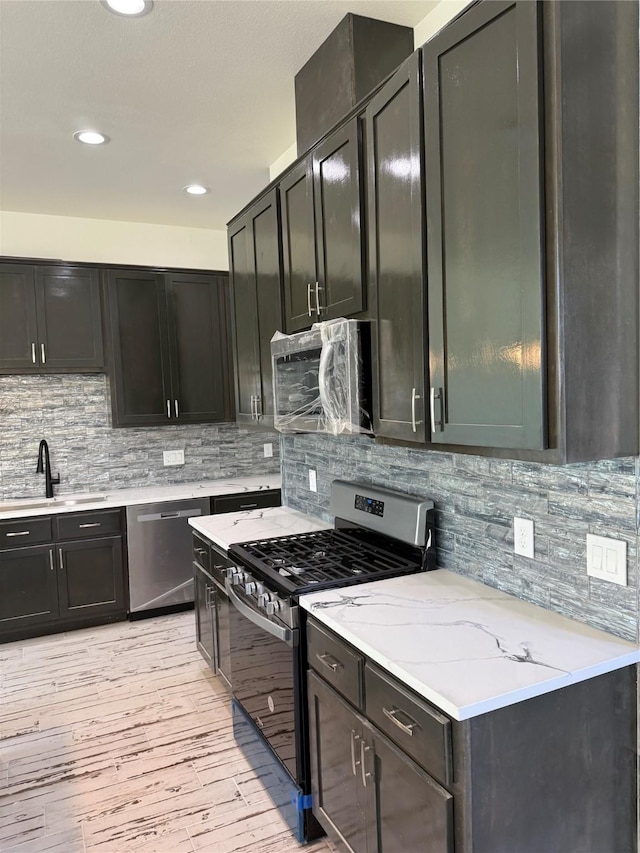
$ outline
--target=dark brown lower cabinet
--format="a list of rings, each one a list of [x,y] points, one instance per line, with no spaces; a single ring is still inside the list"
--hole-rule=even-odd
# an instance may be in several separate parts
[[[68,542],[58,545],[58,576],[59,614],[61,618],[70,617],[75,618],[84,615],[95,615],[126,610],[125,603],[121,536]]]
[[[312,671],[308,674],[310,720],[311,762],[314,814],[333,837],[337,835],[348,851],[374,853],[449,853],[453,849],[452,810],[453,797],[364,718],[358,714]]]
[[[33,546],[0,551],[0,636],[5,632],[30,628],[49,623],[58,618],[58,597],[57,574],[55,567],[54,545]]]

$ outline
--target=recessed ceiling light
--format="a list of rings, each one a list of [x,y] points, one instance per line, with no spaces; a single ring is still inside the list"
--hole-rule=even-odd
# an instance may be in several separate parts
[[[119,15],[131,17],[139,17],[145,15],[150,12],[153,6],[153,0],[100,0],[101,4],[112,13]]]
[[[199,185],[189,185],[184,187],[184,191],[192,195],[201,195],[206,194],[210,191],[209,188]]]
[[[109,137],[101,133],[94,131],[87,130],[83,131],[79,131],[73,134],[74,139],[82,143],[90,145],[98,145],[107,143],[109,141]]]

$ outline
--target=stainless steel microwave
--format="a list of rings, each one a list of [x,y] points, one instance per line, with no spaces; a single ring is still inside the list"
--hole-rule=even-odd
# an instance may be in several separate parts
[[[369,323],[362,321],[340,319],[315,324],[311,330],[289,335],[276,334],[271,342],[274,400],[274,425],[280,432],[317,432],[337,434],[371,433],[370,378],[370,334]]]

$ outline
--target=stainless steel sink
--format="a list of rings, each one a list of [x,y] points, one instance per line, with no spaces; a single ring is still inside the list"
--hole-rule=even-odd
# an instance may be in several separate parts
[[[98,503],[106,500],[109,495],[102,493],[97,494],[85,494],[77,496],[61,496],[48,499],[21,499],[4,502],[0,502],[0,513],[35,509],[54,508],[62,506],[73,506],[94,503]]]

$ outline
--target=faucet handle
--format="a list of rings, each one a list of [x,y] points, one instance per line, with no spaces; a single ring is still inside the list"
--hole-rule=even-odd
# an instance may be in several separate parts
[[[58,475],[54,478],[53,476],[50,480],[50,482],[53,486],[54,485],[60,484],[60,477],[59,472]]]

